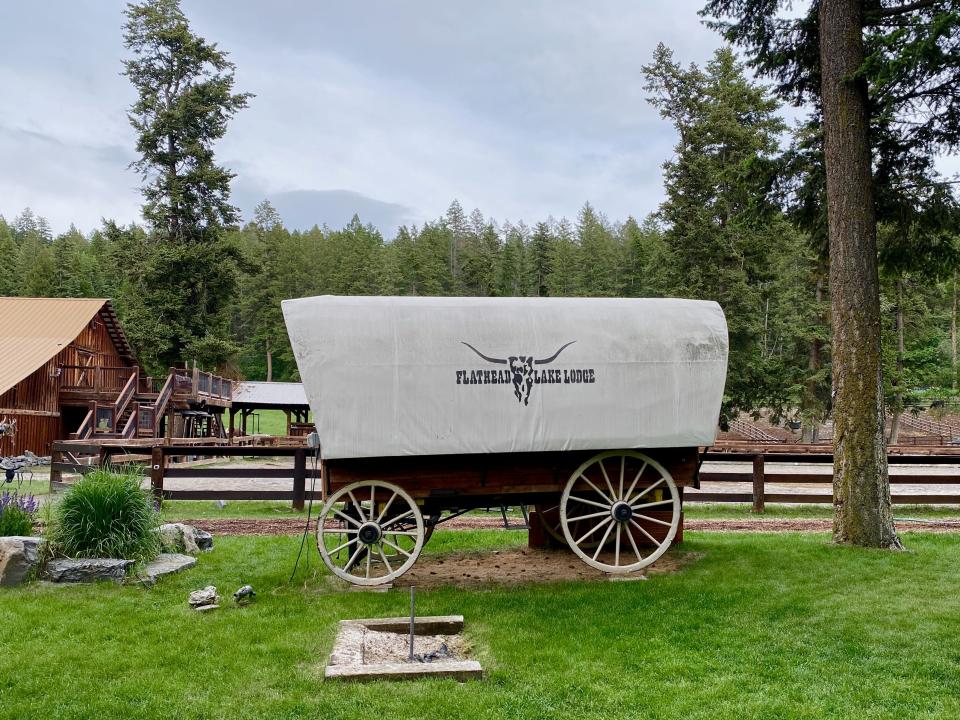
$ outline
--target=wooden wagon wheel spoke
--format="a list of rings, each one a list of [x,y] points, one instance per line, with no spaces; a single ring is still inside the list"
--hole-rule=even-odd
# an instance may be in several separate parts
[[[635,516],[665,527],[670,527],[671,523],[660,520],[643,514],[637,513]]]
[[[575,522],[598,517],[605,516],[609,514],[609,510],[605,510],[603,511],[569,518],[567,522]]]
[[[396,497],[397,497],[398,493],[394,492],[384,506],[377,518],[375,522],[380,523],[383,519],[392,503]]]
[[[613,501],[606,503],[598,502],[591,500],[579,497],[575,497],[571,495],[569,498],[578,502],[593,506],[600,507],[608,510]]]
[[[585,474],[581,473],[580,477],[589,484],[592,489],[605,500],[612,503],[614,498],[610,497],[607,497]],[[611,496],[612,494],[612,488],[611,490]]]
[[[338,517],[354,525],[358,528],[362,525],[360,522],[337,509],[333,509],[332,513]]]
[[[680,516],[680,494],[669,472],[656,461],[639,452],[627,450],[601,453],[586,461],[570,475],[560,501],[560,522],[567,545],[588,565],[607,572],[623,573],[636,571],[656,561],[669,548],[678,529]],[[591,482],[587,474],[596,465],[608,489],[604,492]],[[616,480],[616,490],[605,465],[606,460],[620,461]],[[653,516],[639,511],[662,507],[670,512],[670,521]],[[641,502],[655,488],[662,488],[664,499],[649,498],[649,502]],[[653,524],[667,529],[659,539],[646,528]],[[655,547],[644,557],[637,541],[650,542]],[[640,485],[649,469],[657,473],[644,487]],[[582,521],[599,519],[598,522],[583,533]],[[596,494],[584,492],[584,481]],[[624,490],[629,471],[632,481]],[[637,560],[630,562],[630,550]],[[611,554],[604,554],[608,548]]]
[[[575,542],[579,544],[595,532],[606,525],[612,522],[612,518],[608,517],[602,521],[591,529],[577,540]]]
[[[621,499],[631,498],[633,492],[638,482],[648,466],[648,465],[645,461],[635,476],[633,480],[626,493],[621,496]],[[627,500],[629,502],[631,501]]]
[[[407,557],[410,557],[410,553],[405,550],[398,545],[393,543],[385,538],[384,538],[382,543],[388,546],[401,553]]]
[[[633,533],[629,531],[626,533],[631,545],[634,552],[639,561],[643,562],[643,556],[640,552],[633,537]]]
[[[338,527],[324,527],[320,530],[325,534],[354,534],[358,533],[358,528]]]
[[[325,565],[337,576],[353,584],[374,585],[388,583],[409,569],[418,557],[425,539],[425,527],[422,513],[413,498],[397,486],[381,481],[362,481],[342,488],[328,498],[318,520],[318,548]],[[341,522],[351,524],[348,528],[327,528],[327,523]],[[381,510],[377,512],[377,496],[389,498]],[[383,520],[391,512],[397,512],[395,516]],[[329,536],[332,548],[327,548]],[[392,552],[385,552],[384,547],[390,548]],[[348,555],[346,562],[342,561],[344,555]]]
[[[653,507],[660,506],[668,504],[672,504],[672,499],[658,501],[636,505],[631,505],[631,508],[636,511],[641,509]]]
[[[647,487],[636,496],[631,498],[627,501],[631,504],[636,502],[651,491],[663,483],[665,479],[661,477],[661,479],[651,485]]]
[[[631,524],[635,527],[653,543],[659,546],[660,544],[647,530],[637,523],[631,519]]]
[[[607,487],[609,491],[609,497],[611,502],[615,499],[620,499],[620,496],[614,491],[613,486],[607,473],[604,465],[602,459],[598,461],[598,464]]]
[[[611,520],[609,525],[606,530],[600,542],[597,546],[592,557],[595,561],[607,540],[615,525],[619,530],[620,523],[616,523]]]
[[[336,554],[341,550],[356,542],[356,540],[348,540],[348,541],[328,551],[332,554]]]

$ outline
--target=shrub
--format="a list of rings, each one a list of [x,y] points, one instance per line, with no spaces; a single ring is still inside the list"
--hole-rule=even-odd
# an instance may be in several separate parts
[[[4,491],[0,497],[0,536],[28,536],[32,534],[33,519],[39,508],[38,503],[32,495],[20,495],[16,492],[12,493]]]
[[[154,509],[151,496],[140,487],[141,476],[134,472],[114,472],[102,469],[89,474],[69,488],[55,509],[50,535],[51,543],[55,551],[69,557],[108,557],[149,560],[159,553],[159,535],[156,531],[159,523],[159,515]]]

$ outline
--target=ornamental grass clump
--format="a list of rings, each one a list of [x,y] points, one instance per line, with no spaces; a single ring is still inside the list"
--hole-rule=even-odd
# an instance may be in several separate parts
[[[16,492],[11,493],[5,491],[0,496],[0,536],[28,536],[32,534],[33,522],[40,506],[33,495],[21,495]]]
[[[152,559],[159,553],[160,541],[158,532],[159,514],[155,511],[150,495],[140,488],[141,476],[133,472],[117,472],[102,469],[89,474],[72,486],[56,506],[50,534],[50,538],[54,551],[69,557],[122,558],[143,561]]]

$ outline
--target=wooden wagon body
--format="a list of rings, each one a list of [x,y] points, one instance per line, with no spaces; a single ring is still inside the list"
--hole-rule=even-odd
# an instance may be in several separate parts
[[[476,508],[523,504],[536,506],[549,531],[588,563],[609,572],[631,572],[653,562],[669,546],[680,524],[683,488],[696,483],[699,447],[713,442],[726,369],[727,337],[722,311],[713,303],[679,300],[423,298],[318,297],[284,302],[284,313],[296,358],[318,428],[324,503],[319,534],[319,551],[332,571],[352,583],[373,584],[389,581],[410,567],[441,515]]]

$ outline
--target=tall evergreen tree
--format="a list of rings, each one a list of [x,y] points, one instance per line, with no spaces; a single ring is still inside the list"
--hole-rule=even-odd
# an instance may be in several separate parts
[[[668,293],[719,301],[726,313],[730,336],[730,358],[724,411],[754,410],[764,407],[782,408],[790,401],[780,359],[764,352],[765,327],[775,265],[773,261],[782,244],[779,211],[771,195],[782,123],[776,114],[777,102],[745,78],[743,69],[729,49],[719,49],[704,69],[694,65],[684,69],[673,60],[672,52],[660,44],[650,65],[644,68],[650,100],[676,128],[679,138],[674,157],[663,165],[667,197],[658,213],[664,224],[664,277]]]
[[[205,351],[229,348],[224,341],[226,310],[236,286],[236,263],[241,257],[224,231],[238,220],[238,211],[229,202],[231,173],[214,161],[214,145],[226,132],[228,121],[249,102],[250,94],[233,92],[234,66],[223,51],[192,32],[178,0],[148,0],[127,6],[124,42],[132,57],[124,63],[125,73],[137,91],[137,100],[130,109],[129,119],[137,134],[138,159],[133,165],[143,176],[144,215],[150,227],[149,250],[136,289],[142,300],[132,306],[141,307],[148,317],[132,317],[133,335],[142,349],[141,356],[167,365],[181,359],[183,347],[202,342]],[[145,343],[146,337],[136,337],[139,330],[157,316],[163,316],[165,332]],[[214,364],[225,362],[226,357],[218,357]]]

